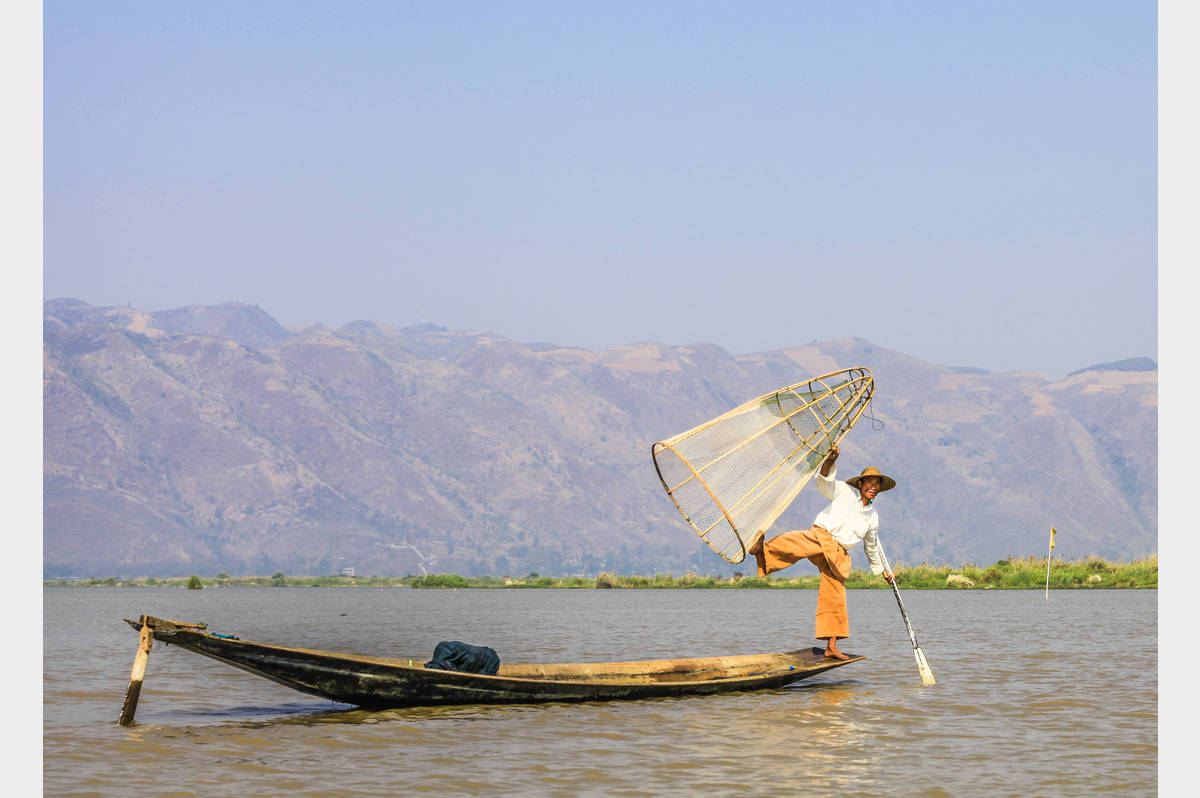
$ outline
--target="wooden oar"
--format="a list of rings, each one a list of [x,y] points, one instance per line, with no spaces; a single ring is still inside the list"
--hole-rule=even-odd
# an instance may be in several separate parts
[[[879,549],[886,573],[892,574],[891,586],[899,607],[909,636],[912,643],[915,659],[920,673],[923,686],[935,685],[935,681],[932,672],[918,643],[913,629],[902,601],[898,588],[895,583],[895,575],[891,568],[880,544]]]

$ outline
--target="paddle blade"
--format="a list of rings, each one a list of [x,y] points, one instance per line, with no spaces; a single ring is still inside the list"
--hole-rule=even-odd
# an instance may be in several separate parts
[[[919,646],[914,649],[915,658],[920,673],[923,686],[930,686],[936,683],[932,672],[920,647]]]

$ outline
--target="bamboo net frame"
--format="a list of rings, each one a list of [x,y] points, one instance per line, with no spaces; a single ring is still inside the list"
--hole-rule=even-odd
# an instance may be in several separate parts
[[[653,444],[652,454],[661,483],[680,513],[713,550],[730,563],[741,563],[754,540],[764,534],[812,477],[834,444],[846,434],[866,410],[875,390],[871,370],[857,367],[840,370],[779,389],[747,402],[695,428]]]

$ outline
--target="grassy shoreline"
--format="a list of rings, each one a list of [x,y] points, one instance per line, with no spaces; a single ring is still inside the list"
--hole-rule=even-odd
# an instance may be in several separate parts
[[[540,588],[577,589],[817,589],[819,577],[810,566],[803,566],[806,572],[791,577],[786,571],[768,578],[687,574],[680,576],[660,573],[652,577],[603,573],[596,577],[542,577],[534,573],[524,577],[466,577],[455,574],[398,577],[304,576],[285,575],[232,577],[222,573],[212,577],[125,578],[54,579],[43,581],[43,587],[133,587],[189,589],[220,587],[405,587],[423,589],[517,589]],[[922,564],[914,566],[894,565],[899,586],[905,589],[1043,589],[1046,584],[1046,558],[1008,558],[988,566],[970,564],[959,566]],[[1055,560],[1050,564],[1049,585],[1050,589],[1156,589],[1158,585],[1158,558],[1153,555],[1132,561],[1114,563],[1095,557],[1072,561]],[[850,589],[888,589],[886,581],[865,571],[855,569],[845,585]]]

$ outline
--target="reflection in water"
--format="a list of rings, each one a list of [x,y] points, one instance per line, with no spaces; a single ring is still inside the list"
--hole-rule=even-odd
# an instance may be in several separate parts
[[[847,689],[833,685],[812,690],[814,703],[836,705],[848,700],[853,697],[854,693]]]
[[[258,706],[238,706],[223,708],[195,709],[177,709],[162,713],[159,717],[160,722],[169,722],[176,719],[185,722],[201,719],[230,720],[246,720],[262,718],[272,720],[290,721],[301,720],[309,716],[318,717],[322,715],[338,714],[357,709],[352,705],[327,702],[286,703]],[[291,717],[299,714],[300,718]]]
[[[756,769],[763,784],[779,785],[798,778],[809,780],[820,793],[841,791],[855,785],[862,788],[864,776],[863,767],[869,764],[868,732],[859,721],[857,713],[849,711],[860,692],[856,684],[809,685],[800,695],[786,697],[791,700],[766,700],[764,709],[753,718],[763,760]]]
[[[301,795],[492,794],[762,795],[802,791],[825,795],[1093,794],[1153,795],[1157,788],[1156,595],[1152,590],[1055,593],[1050,614],[1041,592],[911,592],[905,599],[939,684],[921,688],[905,631],[885,591],[856,591],[855,647],[869,659],[784,689],[638,701],[419,708],[367,711],[306,696],[190,653],[159,646],[152,653],[134,727],[115,726],[137,640],[119,619],[143,612],[181,620],[203,620],[247,638],[380,655],[430,651],[440,639],[468,639],[494,646],[507,661],[592,661],[786,650],[808,644],[802,637],[761,642],[761,629],[793,629],[799,597],[792,591],[503,591],[208,590],[204,591],[48,589],[44,594],[43,782],[46,795],[211,794]],[[1055,657],[1010,647],[1036,627],[1059,642]],[[713,627],[712,618],[756,617],[753,628]]]

